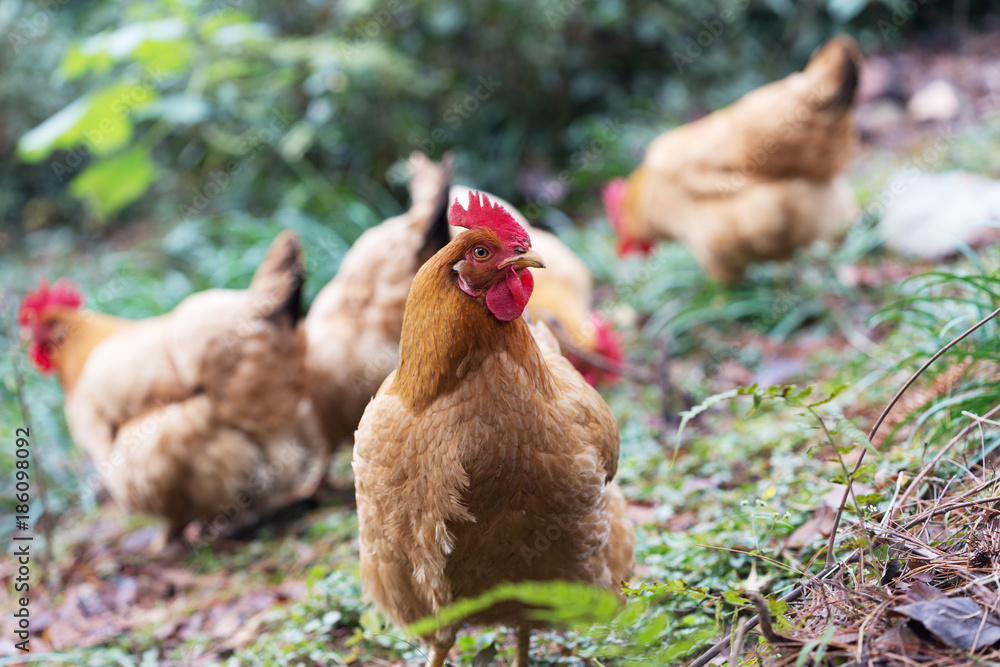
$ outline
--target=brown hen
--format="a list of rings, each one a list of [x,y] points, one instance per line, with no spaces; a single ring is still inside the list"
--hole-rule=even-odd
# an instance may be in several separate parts
[[[626,181],[616,180],[605,188],[605,204],[624,251],[637,246],[648,251],[656,239],[677,239],[689,245],[702,267],[713,277],[726,282],[740,279],[749,261],[788,259],[796,248],[830,237],[857,216],[857,204],[843,174],[855,150],[856,140],[852,111],[861,60],[860,51],[851,37],[837,36],[814,54],[805,70],[755,90],[724,109],[659,136],[648,148],[643,162]]]
[[[200,520],[221,529],[247,511],[270,507],[299,482],[310,450],[320,449],[320,437],[304,382],[305,336],[300,324],[303,272],[299,240],[289,231],[276,237],[247,290],[213,289],[190,296],[168,314],[138,321],[125,320],[80,309],[82,299],[77,289],[64,280],[28,295],[20,307],[20,323],[31,331],[30,358],[42,371],[56,370],[65,394],[66,419],[74,442],[89,454],[110,494],[124,509],[166,518],[165,543],[178,538],[189,521]]]
[[[635,538],[621,490],[611,481],[617,469],[619,439],[616,422],[605,402],[560,353],[558,343],[543,323],[530,328],[521,316],[535,282],[528,268],[544,266],[524,230],[504,209],[476,196],[465,211],[456,201],[451,213],[452,223],[470,228],[422,266],[407,300],[398,366],[366,409],[355,438],[354,463],[359,519],[361,574],[364,592],[400,626],[433,614],[459,599],[478,595],[503,582],[569,580],[616,590],[632,575]],[[478,613],[470,622],[518,624],[517,665],[527,667],[531,622],[519,605],[507,603]],[[430,635],[431,667],[441,667],[456,638],[454,624]],[[546,550],[535,549],[539,534],[552,538]]]

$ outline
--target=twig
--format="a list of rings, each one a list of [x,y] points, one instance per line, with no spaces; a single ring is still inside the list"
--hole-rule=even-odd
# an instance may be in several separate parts
[[[746,619],[739,622],[733,631],[732,649],[730,653],[730,658],[729,663],[730,667],[738,667],[739,663],[738,657],[742,650],[747,630],[746,625]]]
[[[959,501],[985,491],[992,486],[1000,483],[1000,477],[994,477],[958,495],[953,501]],[[910,521],[902,527],[907,529],[920,522],[928,518],[950,511],[948,507],[943,508],[939,512],[937,507],[921,511],[914,515]],[[889,503],[891,508],[893,503]],[[988,500],[980,502],[987,502]]]
[[[776,632],[773,627],[770,612],[766,602],[760,594],[755,591],[747,591],[746,594],[754,604],[758,612],[757,616],[761,631],[767,641],[773,644],[781,643],[787,640]]]
[[[726,636],[706,651],[687,667],[704,667],[723,650],[730,644],[731,638]],[[846,559],[828,566],[815,576],[812,580],[823,580],[844,567],[857,561],[861,554],[861,550],[857,549]],[[805,584],[800,583],[781,599],[786,603],[793,602],[803,595],[806,588]],[[747,620],[745,627],[746,632],[752,629],[761,621],[758,614]]]
[[[995,426],[1000,426],[1000,422],[982,417],[968,411],[962,411],[962,415],[972,419],[980,422]]]
[[[926,476],[937,464],[943,456],[975,426],[979,423],[972,421],[957,434],[934,458],[931,462],[927,464],[908,486],[906,490],[900,498],[896,506],[888,508],[887,512],[890,521],[902,507],[905,502],[916,489]],[[1000,403],[985,414],[984,417],[988,418],[1000,412]]]
[[[901,530],[905,530],[922,521],[929,518],[967,507],[971,507],[991,502],[1000,502],[1000,496],[994,496],[989,498],[948,505],[943,507],[937,508],[928,516],[921,515],[915,518],[903,526]]]

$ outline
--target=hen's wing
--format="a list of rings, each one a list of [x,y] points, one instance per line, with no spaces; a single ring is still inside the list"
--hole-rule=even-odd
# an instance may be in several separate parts
[[[576,420],[587,425],[586,433],[579,443],[581,447],[593,447],[598,453],[605,470],[607,482],[612,480],[617,472],[620,440],[617,423],[606,403],[600,395],[582,376],[562,354],[556,337],[544,322],[528,325],[557,387],[557,399],[567,403],[565,409],[556,412],[576,415]]]
[[[366,595],[374,600],[401,626],[435,612],[451,603],[450,587],[445,579],[446,560],[455,545],[447,527],[449,522],[467,521],[471,518],[455,491],[467,488],[469,480],[458,459],[444,447],[428,448],[426,442],[451,442],[460,412],[432,408],[419,414],[387,391],[396,375],[394,371],[384,382],[375,399],[369,403],[355,436],[353,466],[356,488],[361,556],[361,578]],[[427,473],[414,475],[418,469]]]

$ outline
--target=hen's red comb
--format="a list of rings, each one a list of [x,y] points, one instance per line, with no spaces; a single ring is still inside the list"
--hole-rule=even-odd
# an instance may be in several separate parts
[[[612,228],[617,232],[623,232],[621,216],[622,208],[627,192],[627,181],[622,178],[616,178],[606,184],[602,191],[602,199]]]
[[[20,305],[18,313],[18,321],[21,326],[28,326],[38,319],[43,310],[47,308],[60,306],[72,308],[79,308],[82,304],[82,296],[77,286],[65,278],[59,279],[50,287],[47,280],[43,278],[40,283],[37,290],[33,292],[29,290],[26,294]]]
[[[483,227],[489,228],[495,232],[504,240],[513,241],[530,248],[530,237],[522,225],[518,223],[508,211],[501,205],[490,201],[487,195],[474,191],[470,191],[468,208],[463,208],[456,197],[450,211],[450,224],[467,228],[471,230]]]

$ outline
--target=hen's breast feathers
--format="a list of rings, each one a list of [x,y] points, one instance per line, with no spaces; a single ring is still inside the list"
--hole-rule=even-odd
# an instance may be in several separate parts
[[[354,460],[362,544],[372,557],[362,559],[364,580],[377,589],[370,593],[384,604],[399,622],[409,622],[446,604],[455,596],[471,595],[501,580],[564,577],[609,585],[602,561],[586,561],[607,543],[609,526],[602,497],[617,466],[618,436],[616,422],[604,402],[559,353],[557,341],[543,325],[537,325],[528,352],[543,357],[554,388],[551,394],[542,394],[522,365],[522,349],[499,352],[481,360],[454,388],[420,409],[391,390],[397,374],[389,377],[367,409],[357,433]],[[521,549],[537,531],[553,525],[558,521],[566,540],[543,560],[526,559]],[[412,587],[399,584],[411,575],[417,580]],[[562,568],[558,573],[547,570],[554,561]],[[512,323],[528,329],[522,320]]]

